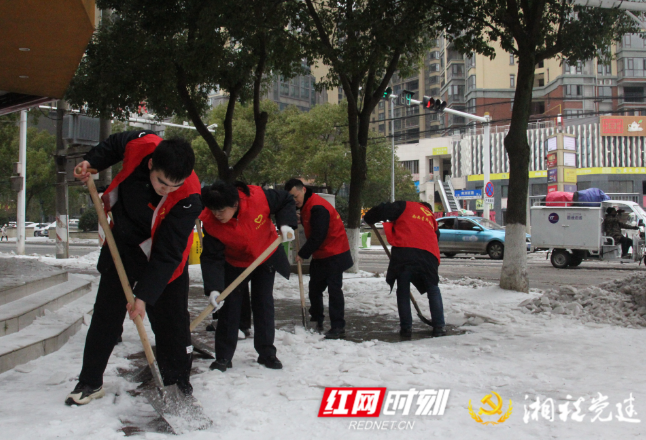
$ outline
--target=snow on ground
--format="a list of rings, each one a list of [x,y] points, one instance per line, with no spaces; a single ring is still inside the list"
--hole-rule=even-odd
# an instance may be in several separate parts
[[[215,424],[209,430],[178,436],[189,439],[320,439],[424,438],[464,439],[475,438],[520,439],[595,439],[635,437],[644,432],[646,420],[646,382],[644,375],[643,330],[581,321],[569,315],[523,313],[517,305],[528,298],[538,298],[541,294],[510,292],[475,279],[464,283],[442,282],[441,287],[448,322],[469,330],[465,335],[397,343],[328,341],[297,328],[296,333],[276,332],[276,345],[284,370],[274,371],[258,365],[252,340],[239,341],[232,368],[225,373],[208,370],[209,361],[198,359],[193,364],[202,373],[191,378],[196,395]],[[134,326],[128,322],[124,326],[124,343],[116,347],[105,375],[106,397],[83,407],[67,407],[62,403],[67,393],[74,387],[81,363],[86,327],[59,351],[0,375],[0,422],[3,439],[89,438],[113,439],[123,437],[122,422],[150,420],[156,416],[143,397],[132,397],[125,392],[136,387],[117,375],[117,367],[129,368],[130,362],[124,357],[142,349]],[[416,403],[408,416],[399,409],[393,417],[382,413],[378,418],[317,418],[325,387],[385,387],[390,391],[451,389],[444,416],[415,416]],[[395,295],[390,293],[384,279],[365,272],[345,277],[346,306],[370,314],[396,314]],[[507,420],[492,427],[475,422],[469,412],[470,400],[476,415],[482,405],[481,399],[494,391],[503,399],[502,415],[507,413],[511,399],[513,411]],[[275,297],[298,299],[298,278],[287,281],[277,276]],[[556,410],[551,422],[530,407],[539,398],[544,415],[549,415],[550,401]],[[360,421],[379,422],[386,430],[356,430]],[[624,416],[642,420],[640,424],[618,421],[618,403]],[[140,436],[147,439],[175,438],[171,434],[149,433]],[[191,282],[199,283],[199,266],[191,266]],[[559,406],[568,403],[566,422],[559,419]],[[429,311],[426,299],[417,299],[425,314]],[[584,419],[576,422],[575,403]],[[499,420],[499,416],[479,415],[485,420]],[[524,423],[525,407],[531,414]],[[406,421],[408,425],[382,423]],[[403,433],[398,428],[412,427]],[[631,402],[636,413],[629,412]]]

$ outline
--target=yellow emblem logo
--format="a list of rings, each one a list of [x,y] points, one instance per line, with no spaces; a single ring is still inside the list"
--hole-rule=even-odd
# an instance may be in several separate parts
[[[499,394],[493,391],[481,399],[482,406],[476,414],[472,407],[471,400],[469,400],[469,412],[472,418],[477,422],[486,425],[496,425],[504,422],[512,415],[512,402],[510,399],[508,410],[503,414],[502,412],[503,400]],[[491,416],[502,415],[497,421],[484,421],[479,415]],[[496,400],[494,403],[494,395]]]
[[[261,223],[263,219],[263,215],[261,214],[253,221],[260,224]]]
[[[431,211],[426,208],[422,206],[421,209],[422,212],[427,216],[431,216],[434,214]]]

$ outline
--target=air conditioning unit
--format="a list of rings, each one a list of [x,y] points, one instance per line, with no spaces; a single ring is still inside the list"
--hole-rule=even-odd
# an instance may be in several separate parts
[[[73,114],[64,116],[63,125],[63,138],[68,144],[75,145],[81,145],[94,146],[99,143],[100,129],[100,119],[78,114]]]

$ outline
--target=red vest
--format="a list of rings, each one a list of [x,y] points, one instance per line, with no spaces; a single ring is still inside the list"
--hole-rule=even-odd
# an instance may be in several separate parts
[[[393,247],[402,247],[415,248],[425,250],[433,254],[440,263],[440,255],[438,242],[436,233],[438,226],[432,211],[422,204],[417,202],[406,202],[406,207],[404,211],[395,222],[384,222],[383,225],[388,241]]]
[[[225,247],[225,260],[234,267],[248,267],[275,241],[278,236],[276,229],[270,218],[270,209],[265,194],[261,187],[249,185],[250,196],[246,196],[243,192],[239,190],[240,201],[238,207],[237,215],[226,223],[222,223],[216,219],[210,209],[205,208],[199,217],[203,223],[203,227],[206,232],[223,243]]]
[[[321,259],[344,253],[350,249],[348,240],[343,223],[338,213],[334,207],[322,197],[316,194],[312,194],[301,209],[301,222],[303,226],[306,237],[310,238],[311,228],[310,221],[311,215],[311,211],[314,206],[322,206],[328,211],[330,218],[327,236],[317,251],[313,253],[312,258],[317,259]]]
[[[106,213],[110,211],[112,206],[116,203],[118,195],[117,187],[139,166],[145,157],[153,153],[157,146],[163,139],[153,134],[148,134],[127,143],[124,157],[122,170],[118,173],[102,196]],[[193,171],[181,187],[166,196],[164,196],[155,209],[151,226],[151,238],[139,245],[149,258],[156,231],[161,223],[176,203],[194,194],[201,194],[201,186],[198,178]],[[193,241],[193,234],[191,233],[188,239],[187,246],[183,253],[182,261],[173,273],[169,283],[173,281],[182,274],[188,258]]]

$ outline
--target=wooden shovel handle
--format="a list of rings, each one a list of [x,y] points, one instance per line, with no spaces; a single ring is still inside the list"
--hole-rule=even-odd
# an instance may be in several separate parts
[[[246,279],[248,275],[268,257],[278,246],[282,241],[282,237],[279,235],[271,245],[248,267],[219,295],[216,301],[219,303],[223,301],[236,287]],[[190,331],[194,331],[197,326],[210,314],[212,313],[215,307],[210,303],[200,314],[196,319],[191,322],[190,327]]]
[[[297,264],[298,275],[299,285],[300,298],[301,302],[301,306],[304,310],[305,306],[304,285],[303,285],[302,262],[298,261]],[[298,231],[295,231],[296,236],[295,238],[297,254],[300,249],[300,244],[299,235]]]

